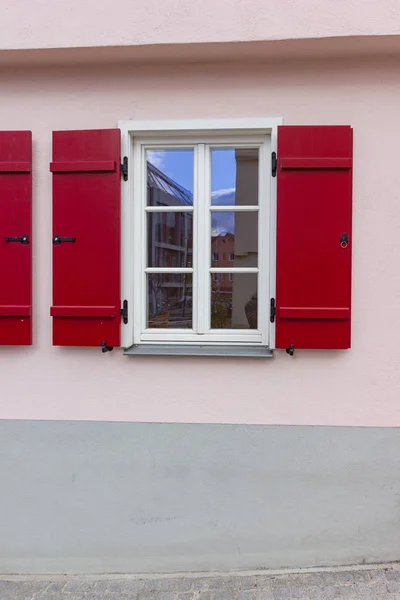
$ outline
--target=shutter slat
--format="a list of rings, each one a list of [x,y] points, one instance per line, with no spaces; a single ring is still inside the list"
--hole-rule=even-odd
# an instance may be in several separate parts
[[[116,169],[116,161],[69,161],[67,162],[52,162],[50,165],[50,171],[54,173],[69,172],[100,172],[105,171],[114,172]]]
[[[334,158],[330,157],[322,158],[313,158],[309,157],[299,158],[288,158],[283,157],[279,161],[281,169],[350,169],[352,166],[352,158]]]
[[[31,305],[16,305],[6,306],[2,305],[0,308],[0,317],[31,317]]]
[[[277,219],[276,331],[276,348],[345,349],[350,347],[351,285],[352,156],[352,129],[347,126],[283,126],[278,128]]]
[[[32,135],[30,131],[0,131],[0,345],[31,345],[32,341],[31,294],[31,250],[32,246],[31,223],[32,179],[31,175],[32,153]],[[31,243],[7,242],[6,238],[20,238],[26,235]]]
[[[31,162],[0,162],[0,173],[30,173],[31,169]]]
[[[314,307],[279,307],[279,316],[283,319],[348,319],[350,315],[349,308],[336,308]]]
[[[53,344],[60,346],[101,346],[103,341],[108,346],[120,346],[120,175],[119,171],[120,157],[120,129],[108,130],[64,131],[53,132],[53,161],[50,167],[53,174],[53,235],[75,239],[74,243],[53,244],[53,305],[50,310],[53,321]]]
[[[104,317],[104,318],[117,316],[117,306],[51,306],[51,316],[56,317]]]

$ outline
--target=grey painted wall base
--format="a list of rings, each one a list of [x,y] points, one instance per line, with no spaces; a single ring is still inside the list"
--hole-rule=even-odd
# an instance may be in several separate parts
[[[46,573],[157,572],[297,567],[400,560],[400,429],[366,428],[158,424],[33,421],[0,421],[0,573]]]

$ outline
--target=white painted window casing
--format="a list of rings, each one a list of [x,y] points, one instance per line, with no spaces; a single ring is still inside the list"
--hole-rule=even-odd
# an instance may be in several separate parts
[[[271,152],[276,150],[277,128],[282,122],[282,118],[270,119],[229,119],[182,121],[160,121],[148,122],[124,121],[119,123],[122,140],[122,156],[128,156],[128,182],[122,182],[122,282],[121,299],[128,299],[128,324],[122,324],[122,347],[149,345],[156,347],[180,345],[187,347],[198,345],[207,346],[241,346],[274,348],[274,324],[269,321],[270,298],[275,296],[276,178],[271,177]],[[248,205],[211,206],[210,156],[211,148],[257,148],[259,153],[258,174],[258,206]],[[146,150],[163,150],[170,148],[194,148],[194,183],[193,206],[147,206],[147,173]],[[193,280],[193,329],[150,329],[146,327],[146,273],[191,273]],[[258,211],[258,267],[214,267],[211,246],[210,209],[220,212]],[[192,267],[147,267],[146,212],[176,212],[193,211],[194,222]],[[258,329],[210,329],[211,281],[225,272],[224,281],[232,281],[236,273],[258,273]],[[230,253],[225,255],[231,262],[235,257]]]

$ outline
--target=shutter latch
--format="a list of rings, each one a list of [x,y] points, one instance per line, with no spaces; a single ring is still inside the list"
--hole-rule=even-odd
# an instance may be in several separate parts
[[[128,323],[128,301],[126,300],[124,300],[122,304],[122,308],[120,312],[124,325]]]
[[[295,348],[293,344],[291,344],[286,350],[287,353],[291,356],[293,356],[295,351]]]
[[[5,240],[7,242],[15,242],[19,243],[24,244],[24,245],[29,244],[29,239],[28,235],[24,235],[21,237],[6,237]]]
[[[276,308],[275,302],[275,298],[271,298],[270,303],[270,322],[273,323],[275,322]]]
[[[102,353],[104,353],[109,352],[113,350],[113,346],[108,346],[104,340],[101,344],[102,349]]]
[[[277,171],[277,156],[276,152],[272,152],[271,157],[271,173],[272,177],[276,177]]]
[[[58,244],[69,242],[67,243],[72,243],[76,242],[76,238],[74,237],[61,237],[58,235],[54,235],[53,240],[52,240],[54,245],[60,245]]]
[[[127,181],[128,179],[128,158],[126,155],[123,159],[121,166],[121,173],[124,181]]]
[[[343,249],[347,248],[349,240],[348,235],[347,233],[342,233],[340,240],[340,245]]]

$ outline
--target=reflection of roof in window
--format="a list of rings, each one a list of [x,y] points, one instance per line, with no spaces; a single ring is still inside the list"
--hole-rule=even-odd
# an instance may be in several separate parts
[[[212,237],[229,237],[233,239],[235,237],[233,233],[225,229],[212,229],[211,234]]]
[[[192,193],[171,179],[151,163],[147,161],[147,180],[148,186],[161,190],[168,194],[173,196],[179,200],[184,204],[193,205],[193,197]]]

